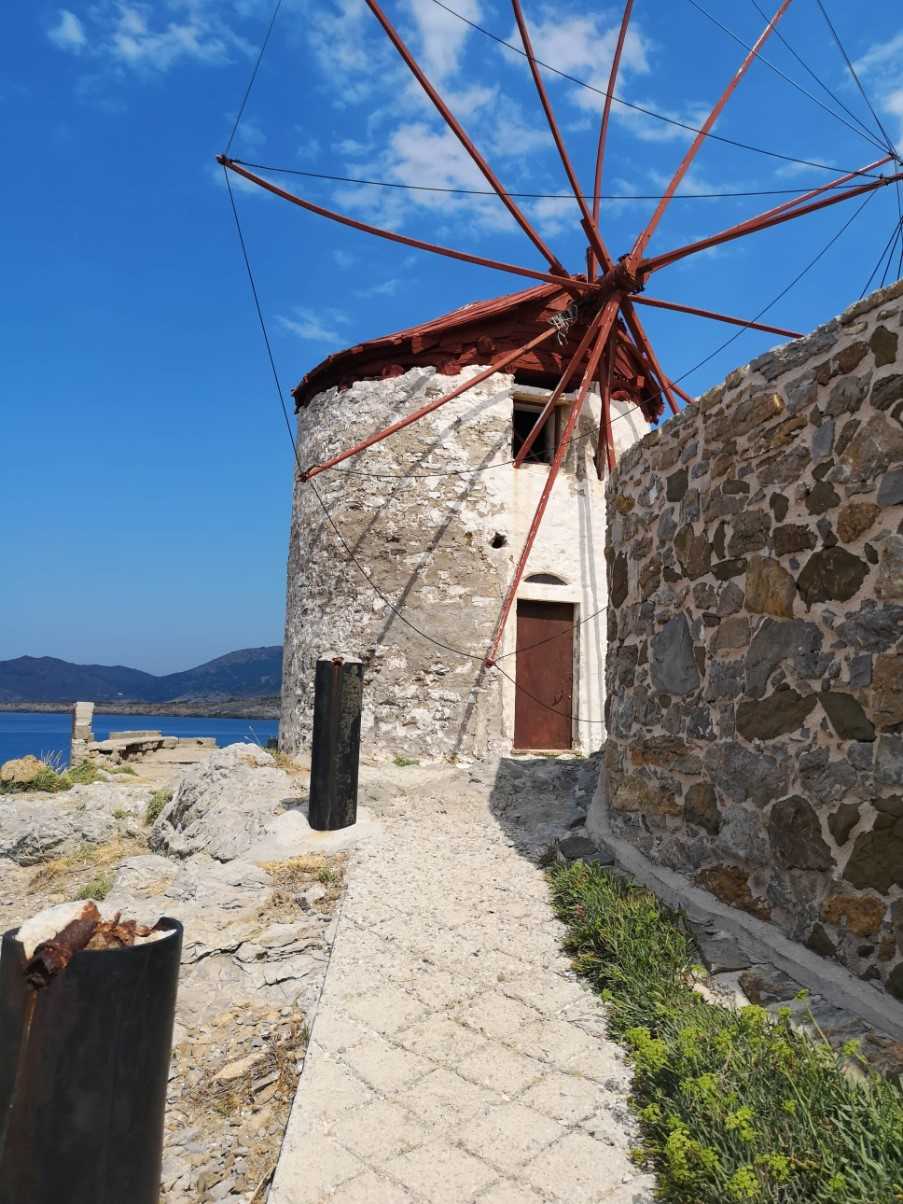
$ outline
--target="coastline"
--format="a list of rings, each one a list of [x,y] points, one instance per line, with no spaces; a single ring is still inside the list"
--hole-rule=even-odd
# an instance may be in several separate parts
[[[256,699],[221,699],[171,700],[167,702],[112,700],[86,700],[95,702],[96,712],[102,714],[127,715],[131,714],[188,717],[265,719],[280,719],[280,700],[277,696]],[[22,700],[18,701],[0,701],[0,712],[71,713],[74,702],[42,702]]]

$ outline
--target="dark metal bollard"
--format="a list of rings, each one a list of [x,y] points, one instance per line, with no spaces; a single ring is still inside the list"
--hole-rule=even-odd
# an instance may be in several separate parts
[[[334,656],[318,660],[316,669],[309,819],[311,827],[317,830],[330,831],[347,827],[356,823],[363,678],[363,664],[359,659]]]
[[[44,987],[37,991],[26,983],[24,950],[13,930],[4,934],[0,959],[0,1204],[159,1204],[165,1105],[183,928],[176,920],[164,919],[159,923],[174,935],[130,948],[80,952]]]

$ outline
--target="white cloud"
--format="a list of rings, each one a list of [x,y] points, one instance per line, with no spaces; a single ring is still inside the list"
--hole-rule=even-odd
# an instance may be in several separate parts
[[[548,237],[553,237],[568,229],[573,229],[580,216],[580,212],[573,194],[568,190],[562,190],[557,197],[544,197],[530,203],[530,213],[543,234]]]
[[[277,314],[277,321],[282,328],[301,340],[337,345],[344,342],[345,336],[339,328],[349,322],[348,316],[341,311],[333,309],[318,310],[299,306],[292,309],[293,318]]]
[[[903,140],[903,87],[899,84],[903,74],[903,29],[894,36],[870,47],[863,56],[853,64],[862,80],[866,81],[879,110],[893,119],[892,127],[888,132],[896,141],[898,151]]]
[[[332,252],[332,259],[341,270],[349,270],[357,261],[357,256],[342,249],[339,249]]]
[[[136,0],[101,0],[85,8],[83,18],[67,10],[60,10],[60,21],[48,34],[60,49],[90,52],[91,56],[122,72],[162,74],[185,61],[217,66],[230,62],[236,51],[245,55],[253,54],[254,47],[234,29],[228,18],[235,15],[235,7],[212,0],[172,0],[167,6],[153,5]]]
[[[618,118],[641,142],[664,143],[684,140],[689,142],[695,135],[694,131],[700,127],[711,111],[707,106],[692,104],[681,110],[666,107],[647,99],[636,100],[631,98],[632,103],[656,112],[682,125],[670,124],[636,109],[617,104],[612,106],[612,116]]]
[[[391,278],[381,283],[373,285],[360,289],[354,290],[354,296],[360,299],[369,299],[382,296],[394,296],[400,287],[402,282],[399,278]]]
[[[416,34],[413,40],[413,46],[426,73],[437,83],[444,81],[457,73],[460,68],[463,51],[472,30],[467,24],[436,5],[419,0],[406,0],[406,9],[415,26]],[[481,9],[478,0],[456,0],[454,6],[456,11],[469,20],[477,22],[481,19]]]
[[[88,40],[81,22],[73,12],[65,9],[60,9],[58,23],[48,30],[48,38],[61,50],[77,53],[81,52],[86,45]]]
[[[302,160],[309,161],[317,158],[321,151],[321,144],[318,138],[313,135],[303,137],[296,150],[297,157]]]

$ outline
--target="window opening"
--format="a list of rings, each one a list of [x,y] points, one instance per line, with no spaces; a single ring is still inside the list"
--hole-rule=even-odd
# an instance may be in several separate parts
[[[526,457],[523,463],[536,463],[551,464],[560,441],[562,408],[556,405]],[[533,404],[515,399],[513,405],[512,454],[516,457],[527,438],[543,408],[541,404]]]

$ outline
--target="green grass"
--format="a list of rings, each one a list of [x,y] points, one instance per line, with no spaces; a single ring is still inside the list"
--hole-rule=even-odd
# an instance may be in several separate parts
[[[29,793],[38,792],[55,793],[67,791],[76,785],[85,785],[98,781],[101,775],[91,763],[83,762],[69,769],[63,769],[59,760],[50,755],[40,757],[41,767],[36,776],[27,782],[0,782],[0,794]]]
[[[162,788],[153,792],[146,806],[144,816],[144,821],[145,825],[149,826],[153,824],[159,816],[163,809],[173,797],[173,790],[166,788]]]
[[[396,767],[409,767],[419,765],[419,760],[399,754],[394,757],[393,763]]]
[[[114,884],[115,876],[112,872],[102,872],[80,888],[75,897],[80,900],[90,899],[100,901],[106,898]]]
[[[136,770],[132,767],[128,765],[110,765],[105,767],[105,771],[110,774],[115,774],[133,776],[137,776]]]
[[[678,916],[661,905],[653,894],[597,867],[578,863],[548,871],[556,912],[569,928],[567,943],[577,968],[607,1000],[610,1033],[627,1047],[634,1073],[632,1101],[643,1138],[636,1159],[658,1173],[657,1199],[675,1204],[895,1204],[903,1203],[903,1095],[898,1086],[868,1071],[851,1045],[840,1055],[792,1029],[786,1008],[775,1018],[755,1005],[735,1010],[707,1003],[691,986],[698,952]],[[859,1069],[855,1078],[843,1069],[853,1061]]]

